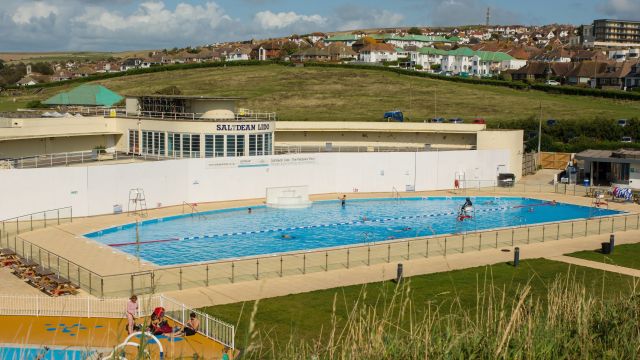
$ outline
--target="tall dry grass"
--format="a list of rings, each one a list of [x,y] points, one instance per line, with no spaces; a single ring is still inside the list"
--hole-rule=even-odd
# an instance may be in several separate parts
[[[506,289],[494,286],[490,274],[478,282],[475,306],[465,308],[458,299],[445,305],[413,303],[410,279],[398,285],[390,297],[384,297],[365,303],[368,295],[365,286],[355,303],[350,307],[346,321],[338,321],[335,311],[340,299],[334,295],[331,326],[327,329],[320,329],[318,337],[310,341],[298,340],[294,334],[283,342],[255,326],[255,315],[259,306],[256,301],[253,308],[247,346],[243,358],[250,359],[434,359],[637,359],[640,353],[640,298],[634,284],[628,295],[605,297],[603,292],[589,292],[571,271],[556,278],[548,287],[548,291],[541,296],[534,295],[529,284],[520,285],[515,296],[508,297]]]

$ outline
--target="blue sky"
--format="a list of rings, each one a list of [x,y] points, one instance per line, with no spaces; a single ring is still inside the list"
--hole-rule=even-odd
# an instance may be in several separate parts
[[[344,30],[375,27],[418,26],[441,26],[484,23],[486,8],[491,7],[492,24],[518,24],[529,25],[555,23],[567,23],[576,24],[589,23],[596,18],[640,18],[640,0],[412,0],[325,0],[321,1],[305,0],[0,0],[0,51],[108,50],[150,49],[203,44],[221,41],[267,38],[295,33]]]

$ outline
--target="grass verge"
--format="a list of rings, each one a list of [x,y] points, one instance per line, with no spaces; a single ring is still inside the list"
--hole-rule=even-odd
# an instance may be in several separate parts
[[[615,246],[613,253],[609,254],[601,254],[600,249],[596,250],[583,251],[570,254],[566,255],[587,260],[604,263],[625,267],[636,269],[640,269],[640,244],[625,244]]]

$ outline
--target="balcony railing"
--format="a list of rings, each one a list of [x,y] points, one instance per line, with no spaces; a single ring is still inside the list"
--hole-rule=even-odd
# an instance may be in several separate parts
[[[246,111],[240,111],[234,114],[231,118],[227,117],[213,118],[202,118],[203,113],[188,113],[166,112],[143,111],[138,114],[127,114],[127,116],[132,117],[152,118],[172,120],[210,121],[275,121],[277,118],[275,113],[259,112],[244,110]]]

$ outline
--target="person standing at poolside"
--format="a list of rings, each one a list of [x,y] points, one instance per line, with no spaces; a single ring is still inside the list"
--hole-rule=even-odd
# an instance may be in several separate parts
[[[341,207],[344,208],[346,207],[346,195],[343,195],[342,198],[339,198],[341,202]]]
[[[134,293],[134,295],[132,295],[127,303],[126,308],[126,314],[128,322],[128,326],[127,328],[128,334],[132,334],[134,332],[135,322],[135,318],[138,311],[137,297]]]

